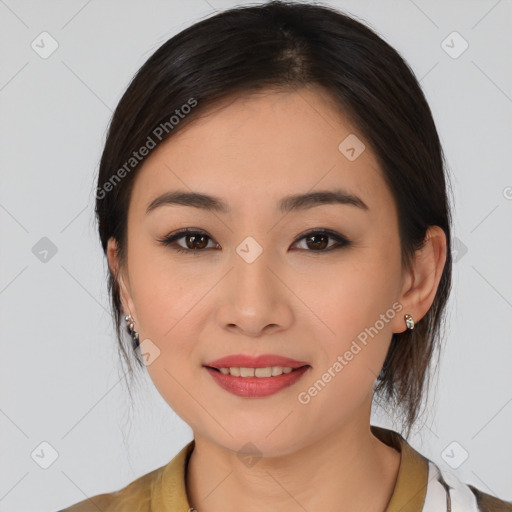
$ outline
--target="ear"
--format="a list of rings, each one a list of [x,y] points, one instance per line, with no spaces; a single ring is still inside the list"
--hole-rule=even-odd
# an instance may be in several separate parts
[[[446,261],[446,236],[442,228],[438,226],[430,226],[426,233],[424,246],[416,251],[411,270],[406,274],[398,301],[402,304],[403,308],[393,321],[393,332],[398,333],[403,332],[407,329],[405,324],[404,315],[409,313],[416,323],[423,318],[430,308],[434,300]]]
[[[130,285],[128,277],[120,264],[119,259],[117,241],[112,237],[108,240],[107,249],[107,258],[110,269],[116,277],[119,285],[120,293],[123,311],[125,315],[131,315],[133,319],[137,322],[134,304],[132,299]]]

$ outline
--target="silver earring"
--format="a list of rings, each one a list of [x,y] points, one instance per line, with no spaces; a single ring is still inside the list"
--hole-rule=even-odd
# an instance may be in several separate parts
[[[404,317],[407,329],[411,329],[410,330],[414,329],[415,323],[412,316],[408,314],[405,314]]]
[[[135,322],[131,315],[126,315],[125,318],[125,322],[126,320],[128,330],[134,342],[136,348],[139,344],[139,334],[135,329]]]

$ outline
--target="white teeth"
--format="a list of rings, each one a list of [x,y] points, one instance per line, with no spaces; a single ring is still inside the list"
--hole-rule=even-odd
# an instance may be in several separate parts
[[[249,368],[241,367],[240,370],[240,376],[243,377],[254,377],[255,373],[255,369],[253,368]]]
[[[272,375],[272,367],[266,367],[264,368],[259,368],[255,369],[255,373],[254,371],[256,377],[271,377]]]
[[[278,366],[274,366],[270,369],[272,369],[272,376],[277,376],[282,374],[283,372],[282,368]]]
[[[284,373],[285,374],[290,373],[293,369],[289,367],[271,366],[273,367],[255,368],[241,367],[219,368],[220,372],[225,375],[229,374],[233,376],[240,377],[258,377],[258,378],[278,376]]]

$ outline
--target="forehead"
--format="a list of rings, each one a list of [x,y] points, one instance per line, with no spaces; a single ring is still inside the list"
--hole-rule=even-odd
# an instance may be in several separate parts
[[[140,209],[146,208],[154,197],[167,191],[188,189],[224,198],[236,212],[258,204],[268,205],[287,195],[304,193],[310,191],[342,188],[359,197],[372,209],[388,206],[392,198],[385,184],[375,157],[369,146],[331,98],[320,87],[309,87],[294,91],[266,91],[234,98],[199,115],[192,123],[157,147],[138,171],[131,201]],[[355,160],[347,158],[345,141],[349,141],[360,154]]]

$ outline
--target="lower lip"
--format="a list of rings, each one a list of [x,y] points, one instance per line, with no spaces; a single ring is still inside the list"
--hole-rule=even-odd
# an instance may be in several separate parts
[[[265,397],[276,393],[287,387],[291,386],[299,380],[311,366],[304,366],[289,373],[271,377],[236,377],[229,374],[225,375],[219,371],[206,367],[207,370],[219,386],[233,394],[243,397]]]

